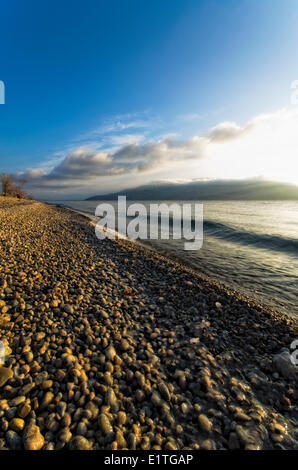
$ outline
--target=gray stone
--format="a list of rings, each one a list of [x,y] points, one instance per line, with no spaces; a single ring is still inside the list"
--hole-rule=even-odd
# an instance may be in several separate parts
[[[283,350],[283,351],[273,357],[273,363],[278,372],[285,378],[290,379],[295,377],[296,373],[295,367],[293,363],[291,361],[291,357],[290,353],[286,350]]]

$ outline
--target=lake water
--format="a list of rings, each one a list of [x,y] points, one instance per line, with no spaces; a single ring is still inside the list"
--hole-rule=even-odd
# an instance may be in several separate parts
[[[275,201],[209,201],[204,203],[204,240],[202,248],[197,251],[184,251],[184,240],[164,240],[160,239],[148,241],[152,247],[186,262],[199,271],[255,299],[264,305],[268,305],[276,310],[298,317],[298,202],[294,201],[279,202]],[[57,201],[57,202],[86,213],[94,215],[96,206],[103,201]],[[117,213],[117,202],[111,202]],[[146,201],[142,203],[148,208],[150,204]],[[192,205],[196,202],[191,200]],[[169,204],[176,202],[172,200]],[[132,200],[126,203],[131,204]]]

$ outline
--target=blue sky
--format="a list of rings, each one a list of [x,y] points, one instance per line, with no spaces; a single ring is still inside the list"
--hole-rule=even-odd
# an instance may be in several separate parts
[[[5,105],[0,105],[0,153],[1,171],[26,173],[28,178],[44,180],[49,189],[34,181],[32,191],[45,197],[90,195],[99,187],[100,192],[159,179],[253,176],[253,169],[229,175],[222,165],[200,158],[201,150],[188,143],[197,135],[208,138],[212,128],[233,123],[241,129],[265,112],[274,120],[279,109],[291,107],[291,83],[298,78],[298,2],[294,0],[110,0],[61,1],[13,0],[1,5],[1,26],[0,31],[1,53],[0,78],[6,85]],[[255,175],[268,176],[264,166],[255,169]],[[164,163],[159,156],[164,151],[172,154]],[[90,165],[98,165],[95,172],[85,172]],[[291,112],[291,124],[294,128],[296,114]],[[222,154],[226,156],[229,152],[226,144]],[[128,146],[129,154],[120,153]],[[83,160],[82,179],[79,170]],[[131,166],[129,159],[139,162]],[[181,148],[188,156],[184,159]],[[37,174],[27,172],[33,169]]]

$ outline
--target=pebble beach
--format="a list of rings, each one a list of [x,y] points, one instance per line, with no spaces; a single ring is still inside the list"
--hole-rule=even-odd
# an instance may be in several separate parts
[[[0,449],[55,450],[137,449],[142,450],[225,450],[298,449],[297,368],[290,360],[289,346],[298,336],[297,321],[260,306],[177,262],[127,240],[97,240],[91,220],[64,208],[37,202],[0,198],[0,339],[5,347],[5,356],[0,367]]]

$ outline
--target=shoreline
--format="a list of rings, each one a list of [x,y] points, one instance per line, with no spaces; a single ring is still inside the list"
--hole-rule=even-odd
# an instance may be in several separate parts
[[[205,449],[297,449],[297,369],[292,365],[286,352],[298,335],[297,322],[257,303],[186,266],[149,248],[129,240],[97,240],[89,216],[66,207],[36,202],[20,206],[0,207],[1,229],[0,300],[1,304],[0,339],[4,340],[7,351],[7,361],[0,369],[0,448],[19,449],[123,449],[162,450]]]
[[[209,284],[214,287],[235,297],[239,300],[244,301],[252,307],[255,307],[276,317],[282,319],[287,319],[292,321],[293,325],[297,325],[297,337],[298,335],[298,322],[296,318],[286,311],[279,311],[263,303],[236,289],[230,287],[226,284],[202,272],[191,263],[181,257],[172,255],[170,251],[163,250],[156,246],[153,246],[150,242],[130,239],[121,235],[115,230],[115,237],[119,236],[119,240],[124,240],[134,246],[137,246],[164,258],[169,261],[177,264],[180,268],[188,270],[193,276],[197,276],[200,280]],[[78,210],[65,205],[45,203],[57,207],[62,207],[70,211],[78,214],[86,218],[90,222],[93,227],[95,227],[96,223],[95,221],[96,217],[90,213]]]

